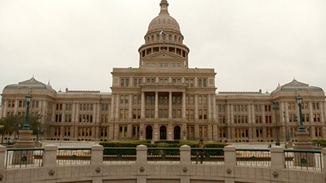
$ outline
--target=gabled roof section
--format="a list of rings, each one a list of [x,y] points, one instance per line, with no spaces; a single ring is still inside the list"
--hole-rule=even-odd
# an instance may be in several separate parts
[[[33,77],[30,79],[25,81],[19,82],[19,85],[32,85],[30,84],[37,85],[45,85],[45,84],[37,80]]]
[[[147,56],[148,57],[144,57],[142,60],[146,61],[151,60],[155,61],[156,60],[162,60],[167,59],[172,60],[170,59],[175,60],[185,60],[185,58],[167,51],[168,50],[162,50],[158,52],[157,52]]]
[[[310,85],[302,82],[296,81],[298,80],[294,79],[292,81],[288,83],[281,86],[277,85],[279,86],[271,93],[272,95],[279,92],[294,91],[319,91],[323,92],[322,88],[314,86],[308,86]]]

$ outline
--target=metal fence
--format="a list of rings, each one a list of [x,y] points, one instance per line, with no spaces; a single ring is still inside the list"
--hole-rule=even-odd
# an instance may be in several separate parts
[[[13,168],[18,168],[37,167],[42,167],[43,165],[43,154],[44,148],[8,148],[5,155],[6,160],[5,161],[5,165],[6,169]]]
[[[270,167],[271,165],[271,157],[270,150],[268,149],[236,149],[236,159],[237,165],[244,166],[253,166]]]
[[[200,163],[205,164],[224,164],[224,152],[223,148],[191,148],[191,160],[192,164],[196,164]]]
[[[136,162],[136,147],[104,147],[103,156],[103,163],[106,164],[131,164]]]
[[[323,158],[321,151],[315,150],[284,150],[285,162],[285,168],[289,169],[293,169],[310,170],[317,171],[315,170],[322,171],[323,169]]]
[[[57,155],[57,159],[56,161],[58,166],[67,165],[81,165],[90,164],[91,160],[91,148],[58,148]]]
[[[147,153],[147,157],[148,163],[155,163],[159,162],[160,163],[167,163],[171,164],[171,163],[175,164],[179,164],[180,158],[180,152],[179,148],[167,148],[153,147],[149,147]]]

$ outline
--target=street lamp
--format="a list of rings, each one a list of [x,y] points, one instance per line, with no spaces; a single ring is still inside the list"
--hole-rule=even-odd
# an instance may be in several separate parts
[[[300,123],[299,132],[306,132],[306,130],[303,125],[302,114],[302,97],[298,95],[296,99],[299,107]]]
[[[21,130],[30,130],[28,122],[29,114],[29,106],[31,99],[32,98],[30,94],[28,93],[27,97],[26,95],[25,98],[27,106],[26,113],[25,124],[23,125],[23,129]]]
[[[279,137],[279,133],[277,119],[277,113],[279,110],[279,102],[277,101],[273,101],[273,110],[275,111],[275,115],[276,127],[276,131],[277,137],[276,146],[280,146]]]

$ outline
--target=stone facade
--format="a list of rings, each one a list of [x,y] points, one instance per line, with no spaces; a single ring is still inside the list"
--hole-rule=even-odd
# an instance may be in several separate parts
[[[145,36],[145,43],[139,47],[139,68],[114,68],[112,72],[112,93],[105,93],[98,91],[76,91],[67,89],[63,92],[52,89],[51,85],[38,82],[35,78],[5,87],[2,94],[3,102],[1,112],[3,117],[16,114],[25,116],[24,96],[28,93],[32,94],[31,113],[41,116],[41,121],[49,126],[43,139],[54,140],[78,140],[82,141],[99,140],[103,141],[112,140],[135,139],[167,140],[182,139],[201,139],[228,142],[275,142],[278,134],[280,141],[296,141],[296,132],[299,124],[294,122],[295,116],[300,116],[296,99],[299,94],[303,99],[303,120],[311,138],[326,138],[325,123],[325,95],[323,90],[295,80],[282,86],[278,86],[272,93],[254,92],[217,92],[214,69],[188,68],[188,58],[189,48],[182,43],[184,39],[177,21],[169,15],[167,0],[162,0],[160,4],[161,10],[158,16],[151,21]],[[273,110],[276,106],[272,105],[274,101],[278,102],[277,110]]]

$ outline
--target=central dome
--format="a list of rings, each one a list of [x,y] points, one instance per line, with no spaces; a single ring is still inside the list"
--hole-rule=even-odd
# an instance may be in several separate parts
[[[181,33],[180,30],[179,24],[178,23],[174,18],[169,15],[168,10],[169,3],[165,0],[162,0],[160,4],[161,8],[161,10],[158,16],[153,19],[150,23],[148,29],[148,33],[155,32],[159,32],[163,30],[164,28],[164,31],[168,31]]]

